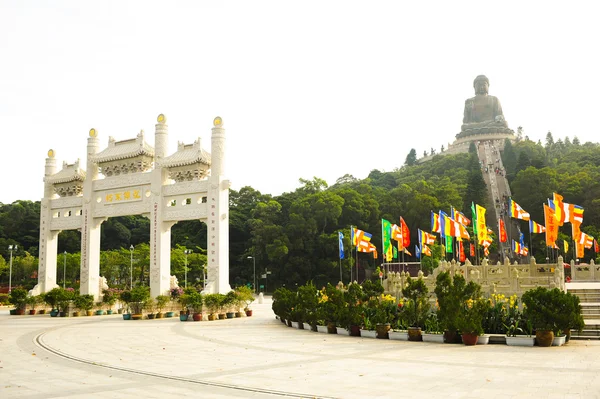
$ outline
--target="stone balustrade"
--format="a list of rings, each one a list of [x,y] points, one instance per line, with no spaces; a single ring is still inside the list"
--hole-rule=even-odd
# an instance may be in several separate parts
[[[450,261],[441,261],[439,266],[430,275],[426,276],[420,271],[417,278],[422,278],[425,282],[432,296],[433,295],[437,275],[447,270],[452,274],[460,274],[464,276],[467,282],[474,281],[482,287],[482,292],[486,297],[493,293],[504,294],[508,296],[516,294],[520,297],[526,291],[539,286],[550,288],[558,288],[565,291],[565,280],[562,255],[557,263],[545,264],[537,264],[534,258],[527,264],[509,263],[507,258],[503,264],[498,262],[494,265],[489,265],[487,259],[483,260],[481,265],[472,265],[468,259],[463,265],[454,260]],[[407,272],[390,272],[382,282],[386,293],[399,297],[409,275]],[[577,277],[585,278],[583,273],[593,273],[596,266],[592,263],[587,271],[577,271]],[[600,276],[600,270],[596,270],[596,274]]]

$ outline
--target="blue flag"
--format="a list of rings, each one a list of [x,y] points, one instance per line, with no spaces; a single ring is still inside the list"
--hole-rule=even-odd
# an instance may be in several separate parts
[[[418,246],[416,244],[415,246],[415,254],[417,259],[420,259],[421,255],[421,252]]]
[[[339,238],[339,257],[340,259],[344,259],[344,254],[343,239],[344,237],[342,232],[338,232]]]

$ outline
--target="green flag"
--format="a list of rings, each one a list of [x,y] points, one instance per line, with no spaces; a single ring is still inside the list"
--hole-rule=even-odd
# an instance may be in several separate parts
[[[446,236],[445,243],[446,241],[446,252],[449,253],[453,253],[453,237],[451,236]]]
[[[388,262],[392,261],[393,254],[392,249],[393,247],[391,241],[391,223],[383,218],[382,220],[382,233],[383,247],[384,259]]]
[[[477,215],[475,207],[475,205],[472,201],[471,211],[472,209],[472,219],[473,233],[476,238],[477,236]]]

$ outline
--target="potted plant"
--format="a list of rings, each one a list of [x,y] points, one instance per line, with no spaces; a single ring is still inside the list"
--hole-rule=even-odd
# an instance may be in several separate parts
[[[183,294],[183,290],[179,287],[174,287],[169,291],[169,295],[171,303],[170,309],[172,310],[174,306],[173,304],[176,302],[179,302],[179,297]],[[172,317],[174,316],[174,312],[172,311],[167,311],[166,313],[166,317]]]
[[[147,314],[147,318],[150,319],[154,319],[155,317],[156,302],[153,297],[148,297],[144,303],[143,308],[147,310],[149,313]]]
[[[557,319],[556,315],[563,310],[563,303],[567,302],[558,288],[551,290],[542,287],[538,287],[523,293],[522,300],[525,306],[524,315],[531,321],[536,332],[536,339],[539,346],[546,347],[551,346],[554,338],[554,330],[557,329]]]
[[[444,342],[449,343],[461,343],[460,336],[458,334],[460,313],[465,302],[469,299],[480,298],[481,287],[477,284],[473,282],[466,283],[465,279],[462,275],[456,274],[452,277],[449,272],[441,272],[436,278],[436,283],[435,292],[439,308],[438,312],[438,317],[441,323],[446,329],[444,333]]]
[[[30,310],[29,313],[31,315],[35,315],[36,313],[36,307],[40,302],[40,298],[37,296],[31,295],[33,296],[28,296],[26,299],[26,304],[30,306]]]
[[[425,320],[429,311],[428,290],[422,278],[413,279],[409,276],[407,279],[406,284],[402,291],[404,297],[407,298],[406,305],[406,313],[408,317],[409,324],[408,331],[410,341],[422,341],[421,330],[424,326]]]
[[[23,315],[25,311],[27,304],[28,293],[25,289],[21,288],[13,288],[9,294],[9,302],[14,306],[16,310],[16,314]]]
[[[60,292],[61,288],[57,287],[44,294],[43,295],[44,302],[49,306],[51,307],[51,311],[50,313],[51,317],[56,317],[58,314],[58,299]]]
[[[74,306],[81,311],[85,311],[87,316],[91,316],[92,314],[91,308],[92,309],[94,305],[94,299],[93,295],[89,294],[84,294],[82,295],[77,295],[74,300]]]
[[[226,318],[226,316],[225,309],[227,305],[226,303],[225,294],[215,293],[216,298],[218,317],[221,320]]]
[[[244,309],[245,312],[248,317],[252,316],[252,308],[251,310],[250,305],[255,299],[253,293],[250,287],[245,286],[241,286],[237,288],[237,290],[241,301],[245,304]]]
[[[117,298],[115,291],[112,289],[105,289],[101,292],[103,293],[102,302],[106,308],[107,310],[107,314],[111,315],[113,312],[112,308],[116,302]]]
[[[585,325],[582,313],[579,296],[567,292],[561,294],[563,297],[561,301],[562,310],[555,315],[555,342],[553,340],[553,346],[557,346],[562,342],[563,344],[569,341],[572,329],[581,332]],[[556,337],[558,333],[558,340]]]
[[[217,316],[216,315],[218,310],[219,302],[218,304],[219,298],[218,300],[217,294],[206,294],[204,297],[204,302],[207,308],[209,313],[208,318],[209,321],[213,321],[216,320]]]
[[[72,301],[75,296],[75,292],[73,288],[67,288],[65,289],[59,288],[58,302],[59,314],[60,317],[67,317],[69,313],[69,309]]]
[[[158,312],[156,315],[156,318],[163,318],[163,314],[162,311],[166,306],[170,300],[168,296],[164,295],[158,295],[156,298],[156,305]]]
[[[376,336],[375,323],[371,321],[371,320],[368,316],[364,316],[362,324],[362,328],[360,330],[360,335],[361,337],[372,338],[376,338]]]
[[[131,290],[131,300],[130,305],[132,312],[131,319],[135,320],[139,320],[143,318],[143,313],[144,307],[146,303],[150,297],[150,291],[149,287],[143,286],[137,286]]]
[[[184,294],[182,296],[188,309],[192,313],[192,317],[194,321],[202,321],[202,311],[204,302],[202,294],[194,288],[192,287],[184,290]]]
[[[131,300],[131,291],[129,290],[124,290],[119,294],[119,298],[121,302],[122,302],[124,306],[124,310],[122,314],[124,320],[130,320],[131,318],[131,310],[129,304],[130,306]],[[89,312],[88,313],[88,315],[92,315]]]
[[[425,329],[422,334],[422,338],[423,342],[430,342],[443,343],[443,328],[437,316],[437,312],[430,312],[427,317],[424,323]]]
[[[292,295],[296,295],[288,289],[284,287],[280,287],[274,291],[273,296],[272,308],[275,314],[281,318],[281,321],[285,323],[285,320],[289,317],[289,313],[292,307],[290,306]]]
[[[234,309],[233,309],[235,305],[237,300],[235,291],[231,290],[222,298],[222,304],[224,311],[225,309],[226,317],[229,318],[234,318],[235,314]]]
[[[357,283],[350,283],[344,297],[348,311],[348,328],[351,336],[360,336],[360,327],[362,323],[364,309],[363,308],[362,298],[364,294],[361,285]]]
[[[486,309],[485,301],[481,299],[474,299],[470,298],[464,301],[459,311],[458,323],[457,327],[461,333],[462,340],[465,345],[477,345],[479,334],[483,334],[483,319]]]
[[[516,320],[509,325],[505,325],[506,331],[506,344],[510,346],[526,346],[530,347],[534,346],[535,341],[535,337],[532,337],[532,326],[531,322],[527,323],[528,327],[527,335],[517,335],[520,334],[525,334],[525,330],[520,326],[524,319]]]
[[[388,333],[389,339],[407,341],[408,339],[408,324],[407,319],[403,312],[404,308],[403,299],[399,301],[398,313],[396,318],[392,324],[392,329]]]

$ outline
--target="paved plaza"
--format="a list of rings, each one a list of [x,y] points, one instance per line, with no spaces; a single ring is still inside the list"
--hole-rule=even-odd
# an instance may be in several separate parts
[[[287,327],[273,317],[270,298],[263,303],[253,305],[254,316],[228,320],[193,322],[180,322],[178,318],[135,321],[124,321],[120,315],[67,318],[52,318],[48,315],[24,316],[9,316],[6,308],[0,312],[0,398],[162,398],[182,396],[205,398],[334,397],[339,398],[397,398],[410,396],[456,398],[600,398],[600,341],[572,341],[565,347],[523,348],[500,345],[474,346],[404,342],[321,334]]]

